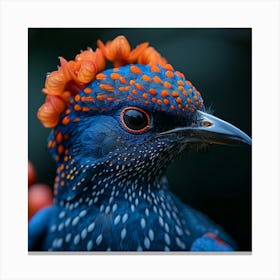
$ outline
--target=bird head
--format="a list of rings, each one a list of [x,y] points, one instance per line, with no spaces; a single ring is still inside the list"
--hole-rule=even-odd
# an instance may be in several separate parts
[[[250,144],[251,140],[247,135],[234,126],[206,112],[200,92],[195,87],[183,74],[175,70],[156,50],[144,43],[132,50],[125,37],[120,36],[105,45],[99,40],[96,51],[89,49],[76,56],[75,60],[70,61],[60,58],[61,65],[58,70],[49,74],[43,91],[47,94],[46,101],[38,111],[38,117],[46,127],[54,127],[49,138],[48,146],[57,161],[57,174],[54,191],[58,199],[70,199],[87,190],[88,186],[92,184],[105,186],[128,181],[156,182],[170,162],[178,156],[182,151],[198,145],[217,144]],[[104,69],[106,59],[114,64],[114,68]]]

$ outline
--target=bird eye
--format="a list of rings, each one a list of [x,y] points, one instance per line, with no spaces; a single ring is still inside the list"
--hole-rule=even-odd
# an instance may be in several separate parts
[[[135,107],[126,107],[121,113],[121,119],[122,123],[126,130],[132,133],[142,133],[149,129],[150,127],[150,118],[149,114],[145,111],[139,108]]]

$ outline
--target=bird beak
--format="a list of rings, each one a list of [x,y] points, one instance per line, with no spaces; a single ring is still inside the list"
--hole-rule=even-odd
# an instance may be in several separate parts
[[[187,143],[198,143],[219,144],[234,145],[245,144],[252,145],[252,140],[249,136],[239,129],[231,124],[225,121],[214,116],[198,110],[196,112],[196,120],[194,124],[190,126],[184,127],[180,127],[170,130],[161,133],[160,135],[175,134],[182,142]]]

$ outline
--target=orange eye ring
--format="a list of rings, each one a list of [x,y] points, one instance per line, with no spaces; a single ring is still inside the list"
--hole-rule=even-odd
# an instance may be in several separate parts
[[[140,134],[146,132],[150,127],[151,123],[151,119],[148,113],[144,110],[138,107],[127,107],[121,111],[121,121],[124,128],[129,132],[135,134]]]

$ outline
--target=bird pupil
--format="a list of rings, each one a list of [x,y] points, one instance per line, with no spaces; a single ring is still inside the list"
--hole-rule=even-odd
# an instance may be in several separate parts
[[[137,110],[131,109],[127,110],[126,110],[123,117],[124,121],[128,128],[133,130],[138,131],[146,127],[147,126],[149,121],[147,116],[142,112]]]

